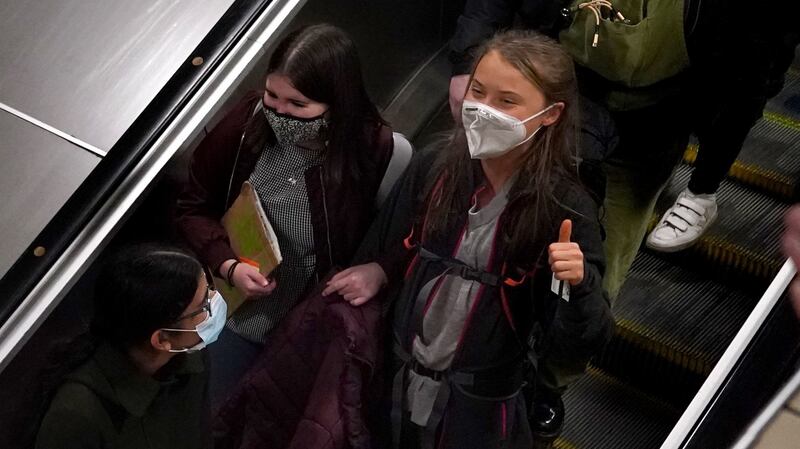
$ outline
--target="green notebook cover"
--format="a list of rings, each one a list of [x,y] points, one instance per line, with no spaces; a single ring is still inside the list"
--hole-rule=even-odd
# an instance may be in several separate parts
[[[221,221],[228,234],[231,247],[241,262],[254,266],[259,269],[260,273],[267,277],[281,262],[282,258],[276,235],[265,213],[261,202],[256,191],[250,183],[246,181],[242,186],[240,194],[223,217]],[[215,278],[215,283],[228,305],[228,317],[246,300],[241,293],[222,279]]]

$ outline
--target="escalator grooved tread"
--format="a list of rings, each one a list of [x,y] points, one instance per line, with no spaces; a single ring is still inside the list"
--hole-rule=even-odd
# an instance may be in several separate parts
[[[714,262],[725,264],[736,271],[762,278],[771,278],[777,273],[784,260],[780,248],[780,237],[783,231],[782,218],[789,206],[786,202],[781,201],[729,180],[724,180],[717,193],[718,213],[716,221],[692,248],[686,251],[701,256]],[[693,169],[685,164],[677,168],[672,180],[656,206],[658,217],[673,204],[678,194],[686,188]]]
[[[795,199],[800,192],[800,111],[800,71],[793,69],[787,73],[786,85],[779,95],[768,102],[763,113],[763,118],[759,119],[750,131],[735,162],[728,173],[730,177],[750,186],[768,192],[788,201]],[[693,138],[684,156],[684,161],[694,165],[698,152],[697,139]]]
[[[555,447],[561,449],[639,449],[657,447],[666,437],[679,416],[679,412],[664,402],[636,390],[595,368],[589,368],[588,373],[570,387],[564,395],[565,408],[567,412],[562,436],[556,441]]]
[[[769,101],[766,110],[774,113],[793,118],[800,123],[800,66],[797,66],[797,59],[795,65],[788,70],[786,74],[784,86],[780,93]]]
[[[745,292],[733,286],[724,284],[647,252],[641,252],[635,260],[630,275],[614,305],[613,311],[617,322],[617,338],[657,355],[687,370],[704,375],[708,374],[754,306],[753,298]]]
[[[796,182],[791,176],[779,173],[773,170],[765,169],[758,165],[749,164],[740,160],[736,160],[728,172],[728,177],[735,179],[740,182],[770,193],[783,199],[790,200],[795,196],[796,186]],[[698,147],[697,143],[693,143],[688,146],[683,158],[684,162],[690,165],[694,165],[697,157]]]

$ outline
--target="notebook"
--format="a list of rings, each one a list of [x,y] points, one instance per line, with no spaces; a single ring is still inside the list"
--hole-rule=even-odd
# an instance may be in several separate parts
[[[257,193],[250,182],[245,181],[242,186],[240,194],[222,218],[222,224],[228,234],[231,247],[241,262],[258,268],[261,274],[266,277],[281,263],[282,258],[276,235],[266,215]],[[229,316],[242,305],[246,298],[235,288],[228,285],[225,280],[215,277],[215,285],[226,301]]]

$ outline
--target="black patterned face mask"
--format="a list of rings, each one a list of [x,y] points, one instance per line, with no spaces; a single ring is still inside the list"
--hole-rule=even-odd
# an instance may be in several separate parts
[[[302,142],[306,142],[314,140],[318,138],[321,130],[325,124],[324,114],[314,118],[299,118],[284,114],[279,114],[273,109],[265,106],[263,110],[267,120],[276,137],[279,144],[284,146],[293,145]]]

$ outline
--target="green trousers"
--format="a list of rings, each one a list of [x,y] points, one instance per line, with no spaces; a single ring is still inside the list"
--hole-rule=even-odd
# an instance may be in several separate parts
[[[612,112],[619,137],[618,147],[609,157],[605,164],[607,183],[603,217],[603,224],[606,232],[605,251],[607,265],[603,285],[613,304],[618,295],[641,244],[653,215],[656,201],[663,190],[687,146],[690,132],[688,107],[691,105],[676,98],[663,101],[657,105],[632,111]]]

